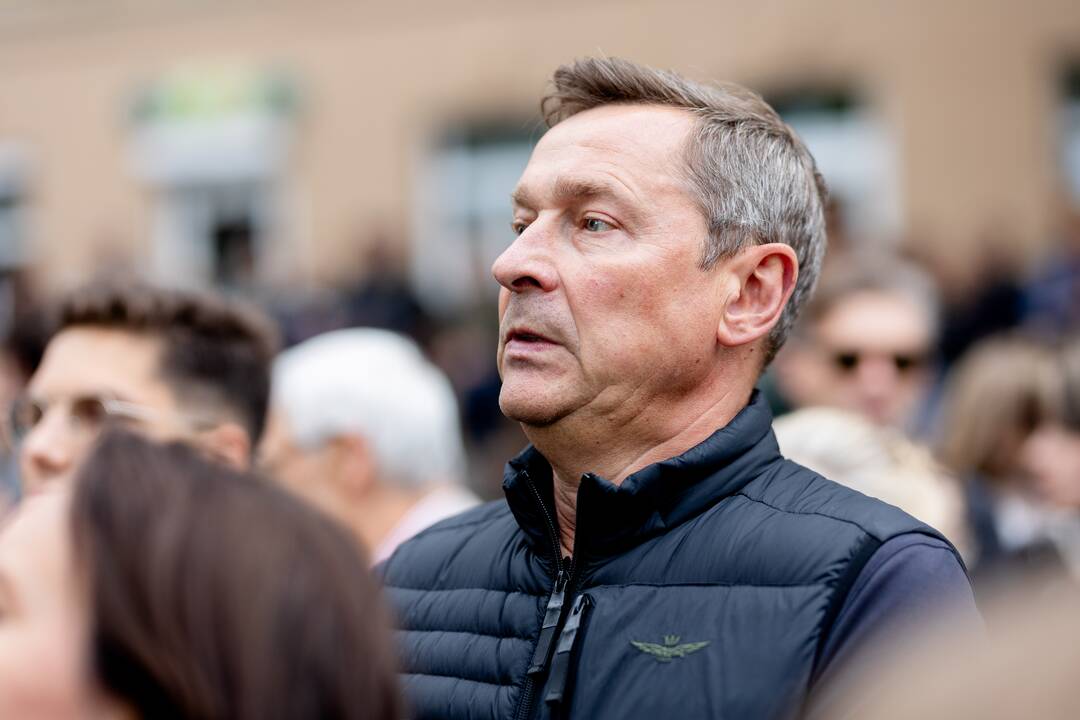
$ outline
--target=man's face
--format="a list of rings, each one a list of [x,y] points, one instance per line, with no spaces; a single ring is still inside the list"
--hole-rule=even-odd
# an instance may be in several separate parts
[[[927,362],[933,340],[926,314],[914,302],[901,295],[864,290],[845,297],[829,310],[810,331],[810,337],[796,341],[777,365],[785,390],[799,406],[818,405],[837,407],[857,412],[880,424],[903,427],[910,423],[929,382]]]
[[[652,106],[604,106],[575,115],[551,129],[538,144],[514,194],[514,227],[519,236],[494,263],[493,274],[501,285],[498,363],[503,383],[499,402],[505,414],[528,425],[545,426],[571,416],[619,424],[650,410],[661,416],[663,405],[692,395],[713,368],[717,350],[717,273],[703,271],[699,265],[708,227],[682,172],[682,148],[695,119],[682,110]]]
[[[1030,479],[1034,491],[1041,499],[1056,505],[1073,509],[1080,508],[1080,433],[1057,423],[1047,422],[1037,427],[1023,442],[1017,454],[1020,465]]]
[[[93,443],[102,424],[110,420],[101,416],[98,400],[114,400],[129,403],[140,416],[135,424],[139,430],[161,440],[177,436],[179,413],[174,393],[159,376],[161,341],[157,338],[116,329],[76,326],[61,331],[49,343],[41,363],[28,385],[25,401],[44,411],[21,440],[19,454],[22,483],[29,492],[37,491],[56,481],[67,479],[74,472]]]

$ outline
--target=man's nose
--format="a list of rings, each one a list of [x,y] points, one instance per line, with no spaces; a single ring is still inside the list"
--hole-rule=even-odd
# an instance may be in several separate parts
[[[893,392],[900,379],[899,373],[890,356],[867,353],[859,364],[857,372],[857,381],[865,394],[877,396],[886,395]]]
[[[530,224],[493,263],[492,274],[501,286],[512,293],[523,292],[534,288],[547,292],[553,290],[557,285],[557,274],[551,244],[553,239],[549,230],[538,220]]]
[[[37,425],[32,428],[23,440],[19,451],[23,476],[22,481],[28,490],[32,492],[38,490],[50,481],[71,471],[77,450],[75,442],[65,417],[60,413],[46,413]]]

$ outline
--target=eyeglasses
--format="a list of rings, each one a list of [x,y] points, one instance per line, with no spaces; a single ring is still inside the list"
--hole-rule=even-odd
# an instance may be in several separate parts
[[[54,406],[66,406],[66,417],[69,428],[80,435],[93,436],[100,432],[105,426],[115,423],[149,422],[162,417],[165,413],[154,408],[118,399],[89,395],[85,395],[51,403],[27,396],[22,396],[15,400],[10,407],[6,419],[7,429],[12,445],[19,445],[31,431],[41,423]],[[210,421],[184,417],[188,424],[210,426]]]
[[[855,372],[861,363],[871,356],[885,357],[891,361],[897,373],[902,375],[907,374],[920,368],[927,363],[927,354],[911,353],[861,353],[857,351],[839,351],[833,353],[831,358],[835,367],[845,373],[850,374]]]

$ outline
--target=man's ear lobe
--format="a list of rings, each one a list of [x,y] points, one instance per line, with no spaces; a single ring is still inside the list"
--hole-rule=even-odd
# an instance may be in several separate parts
[[[251,466],[251,456],[252,448],[249,434],[240,424],[232,422],[225,422],[199,434],[199,443],[203,450],[219,461],[242,472]]]
[[[794,289],[798,274],[798,262],[794,251],[790,246],[780,243],[769,243],[744,249],[724,263],[737,291],[725,304],[717,331],[719,344],[729,347],[748,345],[766,336],[776,324]]]

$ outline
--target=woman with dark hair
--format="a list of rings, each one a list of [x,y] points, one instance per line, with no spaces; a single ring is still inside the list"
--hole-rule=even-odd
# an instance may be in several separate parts
[[[393,653],[377,588],[353,540],[343,531],[269,483],[215,464],[183,444],[160,446],[127,432],[107,434],[80,471],[72,496],[48,495],[27,500],[0,534],[0,718],[195,718],[208,720],[387,719],[400,717]]]

